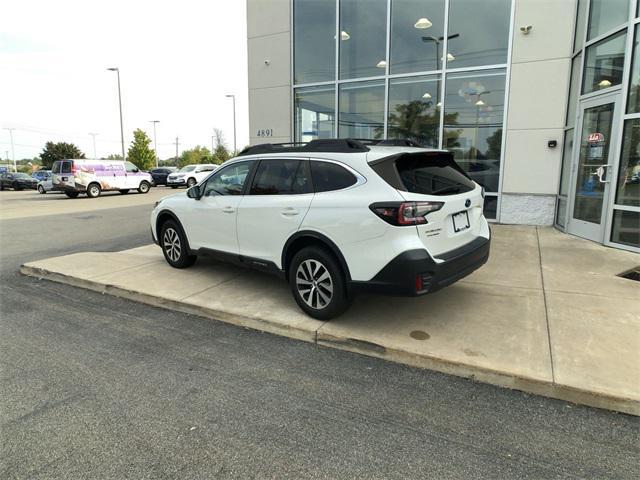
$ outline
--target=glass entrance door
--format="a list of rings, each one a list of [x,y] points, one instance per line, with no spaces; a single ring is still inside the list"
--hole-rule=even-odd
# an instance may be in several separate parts
[[[618,133],[616,128],[619,122],[615,121],[619,111],[618,93],[584,101],[580,104],[579,130],[580,134],[579,143],[575,153],[573,181],[573,203],[568,228],[570,233],[598,242],[603,242],[605,237],[606,216],[609,211],[609,198],[614,171],[616,137]]]

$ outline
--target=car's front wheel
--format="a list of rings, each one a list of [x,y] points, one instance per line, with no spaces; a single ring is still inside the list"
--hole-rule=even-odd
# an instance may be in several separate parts
[[[197,182],[195,178],[192,177],[188,179],[186,185],[187,183],[187,187],[190,188],[194,186]]]
[[[288,273],[290,286],[295,300],[302,310],[313,318],[326,321],[336,317],[345,311],[348,307],[350,302],[347,294],[345,276],[335,256],[323,248],[312,246],[303,249],[296,253],[291,262]]]
[[[144,194],[148,193],[150,189],[150,185],[149,182],[145,181],[142,181],[139,186],[138,191],[140,193]]]
[[[39,193],[41,194],[45,194],[46,192],[43,186],[41,185],[40,184],[37,188]]]
[[[172,220],[167,220],[162,226],[160,230],[160,243],[165,259],[172,267],[179,268],[186,268],[192,265],[196,260],[196,256],[190,254],[186,238],[180,227]]]

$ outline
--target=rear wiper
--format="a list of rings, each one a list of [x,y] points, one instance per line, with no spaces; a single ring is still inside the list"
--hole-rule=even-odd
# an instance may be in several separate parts
[[[431,194],[438,195],[436,194],[449,193],[457,193],[461,192],[459,187],[444,187],[444,188],[431,192]]]

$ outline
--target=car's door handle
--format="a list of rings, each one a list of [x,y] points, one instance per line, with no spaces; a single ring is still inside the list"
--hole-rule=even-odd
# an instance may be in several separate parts
[[[294,216],[299,214],[299,211],[291,207],[290,207],[283,209],[281,213],[286,216]]]
[[[234,213],[235,211],[236,210],[232,207],[228,206],[224,207],[223,206],[222,211],[225,213]]]

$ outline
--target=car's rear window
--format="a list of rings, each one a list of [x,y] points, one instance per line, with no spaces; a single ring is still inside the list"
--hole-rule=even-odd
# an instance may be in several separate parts
[[[453,195],[470,191],[475,188],[475,184],[455,162],[451,154],[444,152],[420,152],[418,153],[406,153],[384,158],[370,163],[371,168],[388,183],[398,190],[427,195]]]

